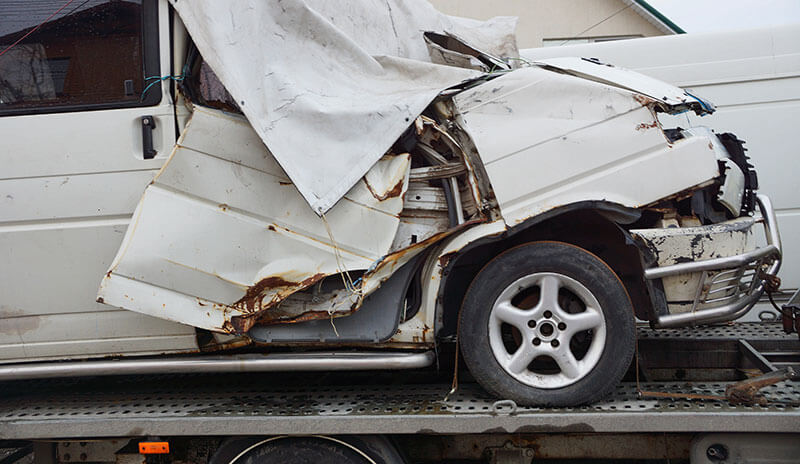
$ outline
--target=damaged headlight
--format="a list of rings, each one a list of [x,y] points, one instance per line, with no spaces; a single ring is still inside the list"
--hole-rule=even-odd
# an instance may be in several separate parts
[[[665,130],[665,134],[672,142],[679,139],[699,136],[707,138],[712,146],[720,165],[720,180],[717,191],[713,196],[713,202],[721,206],[725,210],[727,218],[734,218],[753,213],[755,206],[755,191],[758,187],[757,175],[745,152],[744,142],[731,133],[716,134],[709,128],[702,126],[685,129],[673,129]],[[703,207],[699,204],[703,199],[699,198],[693,204],[694,209],[701,215],[708,216],[714,223],[726,219],[722,217],[715,218],[712,211],[706,211],[706,214],[702,214]]]

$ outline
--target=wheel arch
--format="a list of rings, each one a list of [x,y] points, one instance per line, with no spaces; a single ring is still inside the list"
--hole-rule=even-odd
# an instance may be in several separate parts
[[[643,270],[654,262],[655,258],[647,248],[638,245],[623,226],[635,223],[641,216],[640,211],[613,203],[600,201],[586,201],[559,207],[531,218],[503,232],[487,233],[471,241],[456,251],[440,253],[439,261],[441,276],[436,297],[437,335],[446,336],[454,334],[459,310],[469,285],[478,273],[491,259],[509,248],[532,241],[548,240],[568,243],[590,251],[608,264],[620,278],[629,294],[637,317],[644,320],[652,320],[652,315],[665,309],[659,308],[663,303],[663,290],[644,279]]]

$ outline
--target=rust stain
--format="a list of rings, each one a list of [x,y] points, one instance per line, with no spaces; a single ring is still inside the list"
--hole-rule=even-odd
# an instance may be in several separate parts
[[[251,317],[237,316],[233,316],[230,321],[226,321],[226,325],[229,324],[233,329],[232,333],[239,334],[243,334],[250,330],[255,323],[255,318]]]
[[[103,304],[104,302],[104,301],[103,297],[99,297],[95,300],[99,303]]]
[[[253,342],[248,336],[242,336],[234,339],[220,342],[212,337],[201,343],[198,339],[198,345],[200,348],[200,352],[216,352],[246,347],[252,344]]]
[[[255,284],[249,287],[245,295],[231,306],[244,309],[250,309],[255,307],[254,301],[259,298],[264,291],[268,289],[281,288],[292,288],[301,289],[311,285],[325,277],[324,273],[318,273],[299,282],[288,281],[279,276],[272,276],[264,278]]]
[[[271,231],[276,231],[276,229],[274,225],[270,225],[266,228]]]
[[[229,207],[227,204],[221,203],[223,204],[219,204],[218,206],[221,211],[227,211]]]
[[[427,342],[427,336],[428,334],[431,330],[432,329],[425,324],[423,327],[422,332],[422,342],[425,343]]]
[[[636,126],[636,131],[650,129],[658,127],[658,122],[656,121],[651,122],[653,123],[641,123]]]
[[[643,106],[646,106],[654,103],[658,103],[658,101],[650,98],[643,95],[637,94],[633,95],[634,100]]]
[[[445,254],[440,257],[439,258],[440,267],[443,269],[447,268],[448,265],[452,259],[456,256],[457,252],[453,251]]]
[[[233,332],[229,333],[241,334],[246,332],[260,319],[270,320],[269,313],[261,317],[260,313],[270,308],[294,292],[304,289],[310,286],[327,276],[323,273],[318,273],[298,282],[289,281],[280,276],[271,276],[263,279],[248,288],[245,295],[236,302],[230,306],[250,314],[232,317],[226,323]],[[273,296],[270,302],[264,304],[261,297],[266,290],[280,289]]]
[[[367,188],[372,195],[379,201],[383,201],[390,198],[394,198],[401,195],[404,182],[404,179],[400,179],[398,183],[393,187],[382,195],[375,192],[370,184],[365,179],[365,183]]]
[[[292,185],[293,185],[292,182],[280,181],[279,180],[279,185],[285,186]]]

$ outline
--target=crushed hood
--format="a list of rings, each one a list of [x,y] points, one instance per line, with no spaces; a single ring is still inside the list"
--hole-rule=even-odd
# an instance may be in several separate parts
[[[690,110],[700,115],[713,113],[716,109],[711,103],[692,95],[680,88],[637,72],[607,64],[593,58],[563,57],[539,59],[533,63],[541,67],[639,93],[652,99],[654,104],[663,111],[672,114]]]
[[[248,120],[307,202],[318,215],[326,212],[373,166],[441,90],[482,74],[480,70],[443,65],[441,50],[433,50],[422,34],[432,32],[458,38],[486,56],[518,57],[514,33],[516,18],[500,17],[484,22],[448,16],[437,12],[426,0],[351,0],[345,1],[301,0],[221,2],[217,0],[171,1],[200,52],[241,108]]]

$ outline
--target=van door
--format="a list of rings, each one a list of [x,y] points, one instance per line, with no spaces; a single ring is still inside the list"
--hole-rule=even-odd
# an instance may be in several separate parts
[[[97,281],[111,263],[140,196],[173,147],[176,138],[175,117],[169,82],[160,78],[170,73],[169,14],[166,0],[29,0],[0,2],[0,246],[0,360],[37,359],[132,352],[164,352],[196,348],[193,328],[95,303]]]

